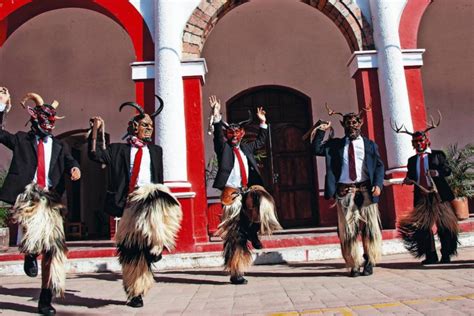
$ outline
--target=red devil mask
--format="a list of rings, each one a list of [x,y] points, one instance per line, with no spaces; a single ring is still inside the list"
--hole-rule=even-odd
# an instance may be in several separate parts
[[[439,122],[435,123],[433,118],[431,115],[431,121],[429,126],[425,130],[421,131],[409,132],[403,124],[399,127],[395,124],[394,126],[391,121],[391,126],[394,131],[398,133],[404,133],[412,136],[412,145],[418,154],[425,152],[430,145],[431,144],[427,134],[428,131],[435,128],[439,126],[442,118],[440,111],[438,111],[439,117],[438,121]]]
[[[362,126],[364,122],[362,116],[363,113],[371,110],[370,106],[364,108],[357,113],[352,112],[350,113],[343,114],[340,112],[336,112],[329,108],[328,104],[326,102],[325,106],[327,110],[329,115],[331,116],[336,114],[341,116],[343,121],[339,121],[344,128],[345,136],[352,140],[356,139],[360,135]]]
[[[250,111],[248,111],[249,119],[246,120],[238,123],[234,123],[228,124],[227,122],[223,121],[223,126],[225,130],[225,136],[229,144],[230,145],[234,147],[239,145],[241,141],[245,134],[245,131],[243,127],[244,126],[252,122],[252,115]]]
[[[31,128],[36,135],[43,137],[51,135],[52,131],[55,127],[55,120],[64,118],[56,115],[56,109],[59,105],[58,101],[54,100],[51,104],[45,104],[42,98],[38,94],[34,93],[28,93],[21,102],[22,106],[26,108],[31,117],[30,120]],[[26,107],[25,104],[27,100],[33,100],[37,106],[34,107]]]

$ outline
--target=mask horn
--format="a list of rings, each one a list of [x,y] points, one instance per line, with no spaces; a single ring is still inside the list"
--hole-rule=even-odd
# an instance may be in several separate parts
[[[25,97],[23,98],[21,102],[20,102],[23,108],[26,108],[25,103],[29,100],[33,100],[37,106],[43,106],[44,102],[41,96],[35,93],[27,93]]]
[[[248,119],[244,121],[239,122],[238,125],[242,127],[252,122],[253,118],[252,117],[251,111],[249,109],[248,111],[249,119]]]
[[[224,129],[228,129],[230,125],[226,122],[223,120],[221,120],[222,124],[224,128]]]
[[[126,102],[120,105],[119,110],[120,113],[124,106],[130,106],[136,109],[140,114],[141,115],[145,115],[144,109],[141,106],[134,102]]]
[[[56,100],[54,100],[51,105],[51,107],[54,107],[52,108],[57,109],[58,105],[59,107],[59,102]]]
[[[164,107],[164,101],[157,95],[154,96],[158,99],[158,100],[160,103],[160,105],[158,109],[152,114],[150,116],[152,119],[156,117],[156,116],[160,114]]]

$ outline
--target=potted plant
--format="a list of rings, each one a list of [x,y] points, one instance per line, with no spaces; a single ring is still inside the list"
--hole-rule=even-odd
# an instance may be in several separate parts
[[[447,177],[448,183],[453,191],[455,198],[452,202],[453,207],[459,220],[467,219],[469,215],[468,198],[472,198],[474,195],[474,144],[467,144],[465,147],[461,148],[456,143],[448,146],[446,152],[447,162],[452,171],[451,176]]]
[[[0,252],[8,250],[9,244],[9,229],[7,225],[7,222],[9,210],[9,206],[6,204],[2,202],[0,202]],[[0,173],[0,187],[2,187],[6,176],[6,174],[5,170],[1,170]]]

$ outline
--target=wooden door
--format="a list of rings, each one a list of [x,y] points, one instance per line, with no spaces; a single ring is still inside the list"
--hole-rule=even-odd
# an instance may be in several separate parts
[[[246,119],[248,109],[253,113],[254,123],[246,128],[246,135],[244,141],[254,140],[258,132],[258,120],[255,114],[257,106],[263,106],[266,111],[270,130],[266,148],[257,152],[257,159],[266,187],[275,199],[279,219],[284,228],[302,227],[313,226],[318,222],[318,212],[315,197],[317,190],[314,160],[308,143],[301,140],[302,136],[312,125],[311,104],[309,98],[293,90],[287,88],[274,86],[265,86],[247,90],[233,98],[227,103],[227,117],[229,122],[237,122]]]

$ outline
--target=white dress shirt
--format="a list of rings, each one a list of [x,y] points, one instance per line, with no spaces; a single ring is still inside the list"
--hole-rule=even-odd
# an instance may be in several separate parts
[[[45,167],[46,187],[47,188],[49,188],[53,185],[49,176],[49,172],[50,168],[52,151],[52,145],[53,141],[51,136],[46,136],[43,140]],[[37,175],[38,171],[37,168],[33,180],[36,184],[37,180]],[[36,143],[38,146],[39,139],[38,135],[37,137],[36,135]]]
[[[343,159],[341,168],[341,174],[338,182],[347,184],[367,181],[369,179],[367,171],[364,165],[365,153],[365,148],[363,139],[360,135],[354,140],[352,141],[353,143],[355,159],[355,167],[357,176],[355,181],[351,180],[349,176],[349,143],[350,141],[348,137],[345,138],[345,143],[343,151]]]
[[[423,156],[424,160],[424,166],[426,178],[428,185],[432,186],[432,184],[429,177],[428,178],[429,163],[428,154],[432,152],[430,148],[428,147],[424,152],[423,154],[417,154],[416,166],[417,182],[419,185],[420,183],[420,156]]]
[[[235,153],[233,153],[234,155],[234,165],[232,170],[227,181],[226,186],[229,187],[238,188],[242,187],[241,174],[239,163],[237,157],[235,157]],[[246,173],[248,180],[249,171],[248,162],[247,158],[238,145],[238,149],[242,158]]]
[[[140,187],[144,185],[152,183],[151,174],[151,160],[149,150],[147,146],[142,147],[142,151],[143,150],[141,163],[136,186]],[[137,154],[138,148],[133,146],[131,148],[130,167],[129,171],[131,175],[135,158],[136,152]]]

